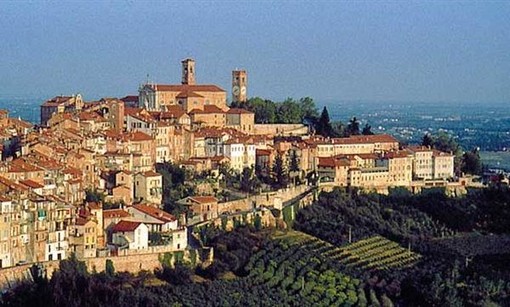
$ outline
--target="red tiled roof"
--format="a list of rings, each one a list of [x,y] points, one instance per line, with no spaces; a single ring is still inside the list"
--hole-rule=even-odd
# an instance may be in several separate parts
[[[245,109],[239,108],[231,108],[226,112],[229,114],[254,114],[254,113],[249,111]]]
[[[145,177],[151,177],[160,176],[162,175],[154,171],[147,171],[142,173],[141,174]]]
[[[81,217],[77,217],[75,222],[75,226],[76,225],[82,226],[84,225],[89,221],[85,218]]]
[[[38,188],[42,188],[45,186],[43,185],[38,183],[32,180],[22,180],[24,181],[19,181],[19,183],[31,188],[37,189]]]
[[[87,205],[90,209],[95,210],[97,210],[102,209],[102,205],[100,203],[94,202],[88,202]]]
[[[43,106],[57,106],[61,104],[66,103],[74,97],[71,96],[57,96],[53,98],[48,100],[41,105]]]
[[[176,219],[174,216],[162,210],[155,207],[150,206],[142,204],[137,204],[132,207],[139,211],[149,215],[150,216],[166,223],[175,221]]]
[[[143,223],[139,222],[128,221],[122,220],[114,226],[112,230],[114,233],[117,232],[130,232],[136,230],[139,226],[139,225]]]
[[[103,218],[124,218],[131,217],[131,215],[126,211],[122,209],[110,209],[108,210],[104,210],[103,213]]]
[[[212,196],[191,196],[193,197],[189,197],[189,199],[195,202],[200,203],[205,203],[218,202],[218,199]]]
[[[337,166],[350,166],[350,164],[348,160],[342,159],[336,159],[333,157],[319,157],[318,164],[319,167],[329,167],[333,168]]]
[[[199,109],[194,109],[189,112],[189,114],[225,114],[225,111],[215,105],[204,105],[204,109],[203,110]]]
[[[159,84],[156,84],[152,85],[148,85],[153,89],[159,91],[181,92],[185,91],[200,92],[225,92],[224,90],[219,87],[215,85],[189,85],[185,84],[179,85],[169,85]]]
[[[272,151],[267,149],[256,149],[256,155],[259,156],[268,156],[270,155]]]
[[[189,90],[185,90],[181,92],[175,97],[178,98],[187,98],[192,97],[201,98],[205,97],[201,95]]]
[[[131,140],[132,141],[150,141],[154,139],[151,136],[139,131],[135,131],[128,134],[127,135],[127,139]]]

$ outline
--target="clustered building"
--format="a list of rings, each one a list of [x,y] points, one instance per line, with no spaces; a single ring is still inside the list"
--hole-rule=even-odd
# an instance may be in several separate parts
[[[342,186],[352,186],[378,190],[394,186],[410,186],[415,181],[447,179],[453,177],[453,155],[422,147],[401,148],[397,140],[388,135],[354,136],[347,138],[326,138],[308,135],[308,128],[302,125],[255,125],[254,113],[243,109],[227,107],[227,92],[216,85],[197,85],[195,63],[192,59],[182,60],[182,83],[175,86],[148,82],[140,87],[138,95],[119,98],[104,98],[97,101],[84,101],[81,95],[57,96],[41,104],[41,124],[38,128],[25,121],[9,117],[8,111],[0,110],[0,268],[22,263],[64,259],[73,253],[82,258],[148,249],[155,243],[148,239],[157,232],[160,243],[169,250],[182,250],[187,248],[186,218],[174,216],[162,210],[163,178],[155,169],[155,164],[170,161],[196,172],[217,170],[222,164],[228,164],[234,170],[240,172],[246,167],[256,167],[269,172],[276,156],[281,155],[287,164],[294,155],[298,159],[301,175],[316,174],[320,182]],[[201,221],[218,217],[218,200],[209,195],[184,198],[181,203],[188,205]],[[232,101],[242,102],[247,100],[247,73],[243,69],[232,72]],[[105,202],[124,204],[118,209],[105,209],[102,202],[85,201],[86,190],[105,193]]]

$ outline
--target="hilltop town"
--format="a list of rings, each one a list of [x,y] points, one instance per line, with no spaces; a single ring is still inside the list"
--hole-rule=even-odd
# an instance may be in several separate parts
[[[180,84],[162,84],[147,82],[139,87],[138,95],[87,101],[80,94],[53,97],[40,105],[40,125],[34,125],[21,119],[10,117],[7,110],[0,111],[0,268],[32,263],[66,259],[72,254],[81,259],[109,256],[188,250],[196,248],[189,240],[195,240],[188,227],[203,223],[221,223],[219,218],[239,214],[250,219],[263,218],[262,224],[275,224],[276,219],[268,209],[273,207],[281,210],[284,202],[316,187],[327,190],[336,187],[351,187],[383,193],[398,186],[415,191],[434,186],[462,188],[467,182],[455,177],[454,154],[422,146],[403,146],[392,135],[354,135],[347,137],[325,137],[315,133],[313,127],[303,124],[257,124],[254,112],[238,107],[228,107],[227,91],[216,85],[197,83],[194,60],[185,58],[182,62],[182,79]],[[186,176],[186,186],[192,188],[171,203],[185,210],[172,210],[165,202],[174,179],[167,169],[182,169]],[[248,76],[245,70],[234,70],[232,74],[231,101],[237,105],[248,99]],[[255,179],[260,183],[252,186]]]

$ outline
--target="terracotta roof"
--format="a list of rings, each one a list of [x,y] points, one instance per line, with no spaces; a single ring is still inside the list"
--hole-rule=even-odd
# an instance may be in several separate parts
[[[166,223],[175,221],[176,219],[173,215],[155,207],[150,206],[142,204],[138,204],[131,207],[154,218]]]
[[[337,166],[350,166],[350,164],[348,160],[342,159],[337,159],[333,157],[319,157],[318,160],[318,166],[321,167],[329,167],[333,168]]]
[[[193,196],[189,197],[189,199],[197,203],[205,203],[218,202],[218,199],[212,196]]]
[[[431,147],[416,145],[418,146],[408,146],[407,149],[413,152],[431,152],[434,150],[430,148]]]
[[[132,132],[126,135],[128,140],[135,141],[150,141],[154,139],[149,135],[139,131],[134,131],[136,132]]]
[[[256,149],[256,155],[259,156],[269,156],[272,152],[271,150],[267,149]]]
[[[43,106],[57,106],[61,104],[66,103],[74,97],[71,96],[57,96],[53,98],[48,100],[41,105]]]
[[[148,85],[148,86],[157,91],[184,92],[182,91],[203,92],[225,92],[225,90],[224,90],[219,87],[215,85],[186,85],[188,84],[174,85],[155,84],[153,85]]]
[[[122,209],[111,209],[107,210],[103,210],[103,218],[124,218],[131,217],[131,215],[126,211]]]
[[[0,196],[0,202],[7,202],[12,200],[8,198],[1,195]]]
[[[215,105],[204,105],[204,109],[203,110],[199,109],[194,109],[189,112],[189,114],[225,114],[225,111]]]
[[[89,208],[93,210],[97,210],[102,209],[102,205],[100,203],[94,202],[87,202],[87,204],[86,204]]]
[[[218,162],[226,159],[227,160],[231,160],[228,157],[221,155],[217,156],[214,156],[210,158],[211,161]]]
[[[142,224],[141,222],[137,222],[129,221],[122,220],[114,226],[112,230],[114,233],[117,232],[130,232],[135,230]]]
[[[386,153],[384,157],[387,158],[391,159],[398,158],[404,158],[408,157],[413,154],[412,153],[406,150],[400,150],[402,151],[398,151],[390,152]]]
[[[437,150],[434,149],[433,152],[433,156],[436,157],[453,157],[454,155],[450,153],[444,152]]]
[[[85,218],[81,217],[77,217],[75,222],[75,226],[76,225],[82,226],[84,225],[89,221]]]
[[[201,95],[187,89],[179,93],[176,97],[177,98],[187,98],[192,97],[201,98],[205,97]]]
[[[137,114],[140,113],[143,109],[144,108],[139,108],[125,107],[124,112],[125,115]]]
[[[159,120],[166,120],[170,119],[179,118],[184,115],[186,115],[186,114],[183,109],[179,106],[175,105],[168,105],[170,106],[166,106],[167,110],[167,111],[160,112],[154,111],[149,112],[149,113],[154,119]]]
[[[28,122],[21,119],[13,118],[9,118],[9,123],[10,121],[12,125],[17,126],[24,128],[32,128],[33,126],[32,124]]]
[[[154,171],[147,171],[145,172],[139,174],[141,174],[145,177],[151,177],[160,176],[162,175]]]
[[[245,109],[239,108],[231,108],[226,112],[229,114],[254,114],[254,113]]]
[[[31,188],[35,189],[39,188],[43,188],[45,186],[43,185],[38,183],[32,180],[22,180],[24,181],[19,181],[19,183]]]

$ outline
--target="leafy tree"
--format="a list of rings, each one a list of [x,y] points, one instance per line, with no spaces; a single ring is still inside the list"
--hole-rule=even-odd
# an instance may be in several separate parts
[[[88,288],[89,280],[89,275],[84,261],[80,261],[76,258],[75,254],[71,254],[70,258],[62,261],[59,264],[59,270],[53,273],[50,283],[50,285],[53,290],[53,296],[57,305],[62,306],[82,306],[82,300],[85,299],[82,294],[84,290]]]
[[[371,130],[371,126],[367,123],[363,129],[362,132],[363,135],[374,135],[374,134]]]
[[[276,105],[273,101],[269,100],[265,100],[259,97],[251,98],[246,102],[245,108],[253,112],[255,116],[255,122],[262,124],[271,124],[276,122]]]
[[[251,167],[244,167],[241,176],[240,188],[242,192],[243,191],[249,193],[254,193],[260,186],[260,182],[256,176],[255,175],[254,169]]]
[[[176,263],[173,268],[165,266],[162,270],[156,273],[157,276],[162,279],[173,285],[186,285],[192,282],[191,275],[192,277],[192,272],[190,268],[184,265]]]
[[[451,152],[455,155],[457,155],[461,152],[461,148],[459,144],[455,141],[455,139],[446,133],[442,132],[441,132],[436,136],[434,137],[433,148],[445,152]]]
[[[299,100],[299,104],[302,114],[302,121],[306,119],[314,119],[318,117],[318,112],[315,103],[312,98],[308,97],[304,97]]]
[[[343,123],[339,121],[334,121],[336,122],[332,122],[331,127],[332,125],[332,136],[335,137],[340,137],[345,135],[346,131],[345,132],[345,127]]]
[[[188,196],[194,195],[195,193],[193,186],[185,184],[186,178],[186,171],[178,165],[170,162],[156,163],[156,171],[162,175],[163,181],[163,206],[164,210],[177,216],[183,213],[187,213],[188,207],[178,204],[177,201]]]
[[[461,168],[462,172],[471,174],[480,175],[482,172],[482,165],[478,150],[477,149],[473,149],[472,151],[465,152],[462,157],[462,164]]]
[[[104,193],[101,192],[96,189],[86,189],[85,191],[86,197],[85,195],[85,200],[86,202],[90,202],[103,203],[105,198],[105,197]]]
[[[292,98],[287,98],[284,102],[278,104],[276,118],[278,123],[287,124],[294,124],[301,123],[303,118],[303,113],[301,109],[299,104],[295,102]]]
[[[427,133],[423,136],[421,145],[424,146],[428,147],[432,147],[434,143],[434,140],[432,136],[428,133]]]

